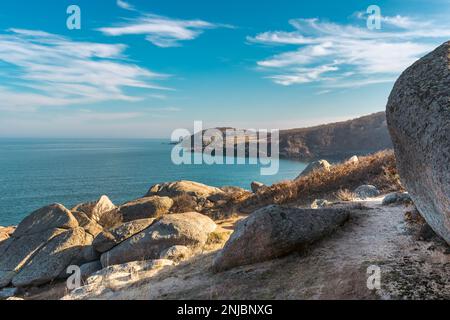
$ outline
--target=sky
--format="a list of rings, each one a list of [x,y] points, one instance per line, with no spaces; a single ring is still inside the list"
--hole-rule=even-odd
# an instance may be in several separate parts
[[[255,0],[104,0],[98,1],[76,0],[42,0],[38,1],[17,0],[0,2],[0,137],[113,138],[169,138],[174,129],[183,128],[193,131],[194,121],[203,121],[204,127],[228,126],[249,129],[282,129],[303,127],[344,120],[384,110],[388,96],[397,77],[412,63],[450,38],[450,0],[406,1],[349,0],[345,1]],[[380,29],[369,28],[367,8],[376,4],[381,10]],[[80,9],[80,29],[68,29],[67,21],[73,11],[66,12],[72,4]]]

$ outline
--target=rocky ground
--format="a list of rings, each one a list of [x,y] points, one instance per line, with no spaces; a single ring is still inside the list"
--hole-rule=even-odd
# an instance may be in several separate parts
[[[364,205],[358,209],[352,209],[350,221],[332,236],[312,246],[305,252],[295,252],[283,258],[237,268],[220,273],[213,273],[210,268],[217,251],[207,251],[193,259],[176,266],[170,266],[157,272],[143,273],[133,280],[110,286],[106,285],[91,292],[80,291],[67,295],[64,299],[272,299],[450,299],[450,293],[450,254],[449,247],[435,236],[425,236],[426,240],[417,240],[422,237],[420,223],[405,221],[405,214],[408,210],[404,205],[382,206],[381,197],[358,202]],[[379,266],[381,270],[381,290],[371,290],[367,288],[367,268],[372,265]],[[230,221],[223,222],[225,226],[230,227]]]

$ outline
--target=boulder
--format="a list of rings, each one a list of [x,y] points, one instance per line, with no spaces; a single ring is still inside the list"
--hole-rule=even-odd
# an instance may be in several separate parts
[[[40,209],[32,213],[21,222],[10,238],[0,244],[0,287],[4,287],[11,283],[16,286],[26,286],[43,284],[58,278],[68,265],[85,261],[85,256],[89,256],[89,246],[94,238],[81,227],[80,228],[77,220],[70,211],[60,204],[54,204]]]
[[[176,181],[178,182],[173,182],[158,184],[150,188],[146,196],[161,196],[174,197],[183,195],[188,194],[186,195],[194,196],[200,198],[206,198],[211,196],[215,194],[220,194],[225,192],[218,188],[205,185],[200,183],[189,181]]]
[[[264,183],[254,181],[254,182],[251,183],[251,189],[253,193],[257,193],[260,189],[266,188],[265,184],[262,184]]]
[[[375,186],[371,185],[362,185],[357,188],[356,188],[354,192],[358,198],[364,200],[368,198],[371,198],[376,197],[380,195],[380,192]]]
[[[112,210],[114,210],[116,207],[106,195],[102,195],[99,200],[93,202],[83,203],[78,205],[71,209],[72,212],[81,212],[85,214],[88,218],[96,222],[100,222],[103,216]]]
[[[72,214],[78,222],[79,226],[81,227],[88,233],[95,237],[100,233],[103,231],[103,227],[100,224],[93,220],[88,217],[85,213],[76,211],[73,211]]]
[[[344,162],[347,164],[356,164],[360,161],[359,160],[358,156],[355,155],[353,156],[346,161]]]
[[[0,257],[0,288],[7,286],[24,265],[26,264],[28,260],[32,259],[36,253],[50,241],[57,236],[67,231],[64,229],[49,229],[36,233],[26,234],[18,238],[13,237],[5,241],[5,249],[1,250],[3,253]]]
[[[105,277],[124,274],[131,274],[139,272],[151,270],[156,268],[160,268],[173,265],[172,261],[164,259],[152,259],[154,260],[149,260],[133,261],[121,264],[114,265],[106,267],[96,272],[92,275],[88,281],[88,283],[92,282],[97,280],[96,277]]]
[[[18,293],[18,289],[13,287],[9,288],[5,288],[1,290],[0,291],[0,300],[5,300],[9,298],[13,297]]]
[[[399,172],[402,183],[407,190],[420,213],[433,230],[450,244],[450,108],[450,42],[446,42],[436,49],[410,66],[398,79],[389,97],[386,113],[388,126],[393,142]]]
[[[123,222],[127,222],[140,219],[157,218],[169,212],[170,209],[174,204],[173,200],[168,197],[152,196],[142,198],[125,204],[119,207],[119,211]]]
[[[408,204],[412,202],[410,197],[408,193],[406,192],[393,192],[395,193],[391,193],[385,196],[382,202],[382,205],[401,204]]]
[[[215,230],[216,224],[210,218],[195,212],[166,215],[146,229],[121,243],[109,251],[102,254],[101,259],[103,267],[132,261],[158,259],[163,251],[175,245],[183,245],[195,251],[201,249],[206,243],[209,234]]]
[[[177,263],[186,260],[192,256],[192,252],[188,247],[179,245],[177,245],[169,248],[165,250],[161,253],[160,258],[161,259],[171,260]]]
[[[94,249],[98,252],[103,253],[111,249],[115,246],[150,226],[156,219],[151,218],[149,219],[143,219],[131,221],[120,226],[112,229],[108,231],[106,230],[101,233],[94,239],[93,244]]]
[[[311,205],[311,209],[317,209],[331,206],[333,203],[329,201],[322,199],[316,199]]]
[[[79,260],[83,247],[92,242],[92,237],[86,233],[83,228],[79,227],[64,232],[53,238],[47,243],[34,255],[32,259],[29,259],[12,280],[12,284],[16,287],[24,287],[44,284],[58,278],[61,274],[65,273],[66,268],[72,263]]]
[[[90,276],[100,270],[102,270],[102,266],[100,261],[98,260],[96,261],[91,262],[81,265],[80,268],[81,277],[84,281],[85,280]]]
[[[322,170],[326,172],[329,172],[331,168],[331,167],[330,163],[326,160],[320,160],[312,162],[311,162],[302,172],[296,179],[306,176],[313,172],[313,171]]]
[[[22,221],[14,232],[12,237],[17,238],[34,233],[40,233],[46,230],[58,228],[63,229],[70,229],[78,227],[78,223],[70,211],[60,204],[54,204],[42,208],[32,213]]]
[[[213,270],[219,272],[239,266],[257,263],[286,255],[302,248],[329,235],[346,221],[349,217],[349,212],[344,209],[304,209],[272,205],[256,211],[245,219],[239,222],[229,240],[213,261]]]

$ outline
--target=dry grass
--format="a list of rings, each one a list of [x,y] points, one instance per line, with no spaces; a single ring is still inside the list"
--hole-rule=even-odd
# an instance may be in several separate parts
[[[395,158],[393,151],[385,150],[368,156],[360,157],[358,163],[343,163],[332,166],[329,172],[322,170],[317,170],[305,176],[293,181],[286,181],[276,184],[261,191],[249,198],[241,204],[241,212],[250,212],[256,208],[272,204],[279,204],[294,203],[305,204],[318,198],[325,199],[339,200],[338,196],[341,189],[340,194],[350,198],[349,192],[344,192],[345,189],[352,190],[363,184],[370,184],[375,185],[381,192],[403,191],[397,172]]]
[[[353,201],[356,197],[356,195],[352,192],[347,189],[341,189],[336,192],[336,198],[341,201]]]

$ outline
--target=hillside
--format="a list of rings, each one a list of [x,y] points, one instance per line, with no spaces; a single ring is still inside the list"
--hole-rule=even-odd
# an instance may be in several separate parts
[[[302,161],[308,161],[316,159],[323,158],[330,160],[338,160],[355,155],[363,155],[383,150],[392,148],[392,143],[388,132],[386,120],[384,112],[380,112],[347,121],[327,124],[306,128],[290,129],[280,131],[280,157]],[[225,138],[224,153],[227,146],[234,145],[235,150],[239,144],[240,145],[249,141],[255,141],[256,137],[242,131],[231,138]],[[214,133],[203,131],[203,148],[209,145],[213,142],[218,143],[217,135],[221,132],[223,137],[229,137],[224,132],[233,128],[217,128],[218,132]],[[182,144],[186,148],[198,152],[203,150],[193,147],[194,135],[189,139],[185,139]],[[248,156],[248,144],[246,148]]]
[[[301,160],[308,160],[322,158],[341,158],[356,155],[366,154],[382,150],[392,148],[392,143],[388,131],[384,112],[377,113],[346,121],[322,125],[308,128],[284,130],[280,132],[280,153],[282,157]]]

